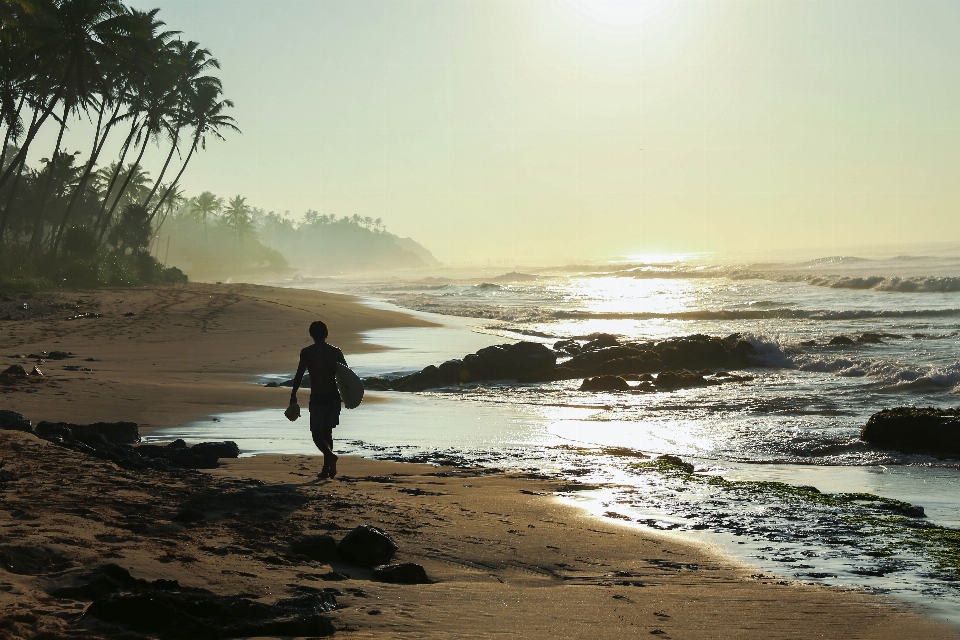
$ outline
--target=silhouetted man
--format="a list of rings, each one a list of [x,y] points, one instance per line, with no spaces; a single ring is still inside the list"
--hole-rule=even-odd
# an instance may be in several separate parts
[[[316,445],[324,455],[324,466],[318,478],[334,478],[337,472],[336,465],[338,458],[333,452],[333,441],[332,430],[338,424],[341,407],[341,399],[336,383],[336,368],[338,362],[347,366],[342,350],[326,343],[328,328],[324,322],[316,321],[310,325],[309,332],[315,343],[301,350],[299,365],[293,382],[291,405],[297,404],[297,391],[301,384],[305,371],[309,371],[311,390],[309,405],[311,434]]]

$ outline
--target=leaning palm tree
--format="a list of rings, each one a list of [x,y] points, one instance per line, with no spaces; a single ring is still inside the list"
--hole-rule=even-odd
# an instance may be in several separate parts
[[[200,48],[199,43],[191,41],[185,43],[181,40],[176,40],[170,44],[167,54],[176,69],[175,92],[176,105],[170,117],[170,121],[165,128],[171,143],[170,148],[154,188],[143,203],[145,207],[152,200],[169,165],[175,151],[179,148],[180,132],[182,128],[190,124],[190,104],[197,87],[204,83],[220,89],[221,84],[218,78],[202,75],[211,68],[220,69],[219,62],[213,58],[208,50]]]
[[[194,128],[194,135],[190,150],[177,175],[167,190],[154,207],[151,216],[151,220],[163,204],[172,188],[177,185],[192,157],[199,146],[205,149],[207,136],[217,139],[225,139],[221,130],[228,130],[240,131],[233,118],[225,114],[226,109],[234,107],[232,101],[220,99],[221,90],[218,83],[201,82],[197,85],[191,101],[191,122]]]
[[[189,213],[196,219],[202,220],[204,228],[204,249],[206,252],[208,218],[217,215],[222,208],[223,204],[222,199],[217,197],[209,191],[205,191],[190,202],[189,207]],[[166,191],[169,193],[170,189]]]
[[[72,111],[89,107],[94,101],[95,84],[101,73],[99,58],[107,54],[122,32],[122,3],[117,0],[32,0],[18,3],[25,8],[17,18],[29,51],[35,62],[32,102],[40,115],[26,132],[23,143],[14,159],[0,175],[0,188],[9,180],[18,162],[26,157],[30,146],[42,126],[59,106],[61,131],[65,127],[67,117]]]
[[[145,12],[128,7],[122,21],[123,33],[101,60],[102,70],[99,90],[100,102],[93,144],[85,170],[65,210],[61,224],[50,248],[55,252],[74,207],[85,190],[97,160],[112,129],[115,125],[127,120],[131,120],[131,129],[123,145],[121,159],[117,166],[122,166],[131,142],[140,125],[136,103],[132,98],[136,88],[149,73],[157,74],[165,61],[159,53],[167,43],[177,32],[160,30],[165,23],[156,19],[157,9]],[[101,221],[106,203],[105,199],[96,224]],[[121,113],[122,107],[127,107],[126,113]],[[108,193],[114,187],[111,183]]]

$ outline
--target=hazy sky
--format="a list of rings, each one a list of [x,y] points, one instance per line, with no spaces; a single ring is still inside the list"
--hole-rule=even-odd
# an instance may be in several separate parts
[[[206,188],[222,196],[245,195],[251,204],[269,209],[383,217],[389,230],[418,240],[447,262],[505,259],[526,263],[656,251],[765,250],[960,239],[960,3],[947,1],[743,0],[672,1],[420,0],[135,0],[137,7],[159,6],[167,24],[208,47],[223,64],[222,79],[243,133],[213,145],[192,164],[183,182],[190,195]]]

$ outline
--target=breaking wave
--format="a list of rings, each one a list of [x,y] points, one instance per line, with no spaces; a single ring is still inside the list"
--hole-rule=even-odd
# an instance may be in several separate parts
[[[558,320],[671,320],[710,321],[787,319],[792,320],[821,320],[826,321],[872,319],[912,319],[960,316],[960,309],[873,310],[867,309],[835,310],[783,308],[765,308],[769,303],[755,305],[760,308],[719,309],[711,310],[707,309],[676,312],[601,312],[555,309],[540,306],[508,305],[501,306],[466,300],[457,300],[427,295],[399,295],[390,299],[394,304],[414,310],[455,316],[515,322],[546,322]]]
[[[960,392],[960,361],[946,366],[924,365],[908,365],[879,359],[833,354],[802,352],[790,347],[783,347],[777,340],[759,336],[744,336],[759,350],[758,360],[763,366],[809,372],[828,373],[843,377],[858,378],[871,378],[881,385],[881,391],[892,393],[908,393],[947,389]]]

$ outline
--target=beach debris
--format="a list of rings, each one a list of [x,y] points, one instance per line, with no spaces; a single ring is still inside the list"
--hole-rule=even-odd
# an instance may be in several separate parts
[[[74,365],[64,365],[62,369],[68,371],[81,372],[91,372],[94,370],[88,367]]]
[[[342,560],[354,565],[370,568],[388,563],[398,549],[398,546],[391,536],[384,531],[371,525],[363,524],[350,531],[337,545],[337,556]]]
[[[127,312],[123,314],[121,314],[125,317],[132,317],[137,315],[136,312],[134,312],[130,311],[132,312]]]
[[[305,536],[293,541],[290,546],[293,553],[297,555],[301,555],[318,562],[327,562],[336,557],[337,551],[337,541],[331,535],[311,535]]]
[[[40,377],[44,376],[44,375],[40,369],[35,365],[32,369],[29,375],[34,376],[40,376]]]
[[[78,314],[66,318],[67,321],[70,321],[82,319],[87,319],[98,318],[102,317],[102,314],[93,312],[87,312],[85,313]]]
[[[272,636],[328,636],[334,634],[335,626],[324,614],[336,609],[338,605],[334,594],[324,591],[316,591],[280,600],[273,604],[266,604],[242,595],[222,596],[202,588],[181,586],[176,580],[159,579],[150,582],[132,577],[127,570],[114,564],[107,564],[88,575],[86,584],[53,590],[50,594],[57,598],[93,601],[85,612],[84,625],[96,629],[99,621],[121,626],[127,629],[161,638],[194,639]]]
[[[372,576],[374,580],[395,584],[432,584],[425,570],[421,565],[413,563],[398,564],[382,565],[374,568]]]
[[[871,416],[862,430],[860,436],[862,440],[876,446],[908,453],[916,453],[955,457],[960,456],[960,414],[957,410],[929,408],[898,407],[883,410]]]
[[[2,372],[2,375],[8,376],[19,377],[26,377],[27,373],[23,366],[18,364],[14,364],[9,367]]]

